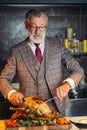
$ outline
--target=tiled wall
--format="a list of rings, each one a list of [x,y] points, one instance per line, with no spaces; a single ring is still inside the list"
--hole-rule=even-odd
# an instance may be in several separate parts
[[[35,8],[39,8],[44,9],[47,13],[49,17],[49,24],[47,30],[47,35],[49,36],[56,37],[60,37],[61,34],[64,39],[66,36],[66,28],[68,27],[72,27],[77,34],[77,38],[81,40],[87,38],[87,4],[79,5],[81,4],[73,5],[60,5],[55,4],[53,5],[27,5],[29,4],[25,5],[13,5],[7,4],[9,5],[0,5],[0,71],[3,69],[4,65],[5,64],[9,54],[11,46],[12,46],[23,40],[27,37],[27,33],[25,27],[24,28],[25,13],[30,9],[34,7]],[[85,70],[85,74],[87,74],[86,65],[87,67],[87,57],[81,57],[76,59],[81,63],[81,65],[84,69]]]

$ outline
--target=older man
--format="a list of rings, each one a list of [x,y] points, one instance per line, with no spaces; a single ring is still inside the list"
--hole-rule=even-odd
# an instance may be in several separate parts
[[[22,99],[25,97],[33,95],[38,95],[36,94],[44,95],[44,99],[48,99],[55,96],[58,97],[51,101],[49,103],[49,105],[55,109],[59,111],[63,111],[68,105],[69,107],[68,94],[69,90],[77,86],[79,82],[83,75],[83,70],[80,66],[78,62],[74,59],[70,53],[63,45],[64,44],[59,42],[59,41],[49,37],[46,37],[46,29],[48,25],[48,18],[47,14],[43,11],[38,9],[33,9],[29,11],[28,11],[26,15],[26,17],[25,26],[28,32],[29,37],[20,43],[12,47],[11,52],[6,65],[1,74],[0,79],[0,89],[4,97],[8,99],[13,105],[16,105],[22,103]],[[19,80],[20,87],[19,88],[19,92],[15,90],[11,87],[10,83],[16,72],[17,72]],[[65,65],[69,73],[68,77],[65,79],[63,79],[62,66],[62,64]]]

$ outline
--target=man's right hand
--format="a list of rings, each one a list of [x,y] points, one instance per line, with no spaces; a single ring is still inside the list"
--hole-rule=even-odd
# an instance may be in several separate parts
[[[9,101],[14,105],[18,105],[22,103],[23,103],[23,101],[24,95],[22,93],[18,92],[13,92],[10,96]]]

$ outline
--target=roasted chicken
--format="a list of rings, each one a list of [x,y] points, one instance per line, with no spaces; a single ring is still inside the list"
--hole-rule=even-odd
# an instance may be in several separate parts
[[[42,99],[38,97],[40,96],[31,96],[27,98],[26,97],[22,107],[15,108],[11,107],[10,106],[10,110],[14,110],[15,112],[11,117],[11,119],[34,119],[47,120],[55,118],[57,115],[59,113],[49,107],[47,103],[42,100],[40,100]]]

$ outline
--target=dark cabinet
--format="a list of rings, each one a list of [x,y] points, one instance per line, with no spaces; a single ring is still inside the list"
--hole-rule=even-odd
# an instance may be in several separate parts
[[[9,110],[9,107],[13,105],[11,103],[7,101],[2,101],[4,102],[0,102],[0,119],[10,119],[12,114],[13,114],[13,111]]]
[[[67,109],[66,108],[65,115],[66,116],[87,116],[87,98],[79,98],[75,99],[70,99],[71,103],[71,107]]]

